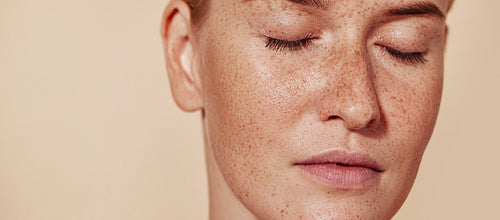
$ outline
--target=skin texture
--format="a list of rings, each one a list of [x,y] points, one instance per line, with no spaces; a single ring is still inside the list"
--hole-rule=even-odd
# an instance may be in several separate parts
[[[432,133],[440,105],[443,75],[443,57],[447,30],[444,18],[430,15],[388,15],[386,10],[417,2],[412,0],[389,0],[379,1],[347,0],[331,1],[327,7],[315,8],[283,0],[267,1],[214,0],[209,2],[202,21],[193,21],[188,4],[180,0],[172,0],[165,12],[163,31],[167,66],[173,95],[180,108],[187,111],[201,111],[205,137],[210,196],[210,219],[390,219],[402,205],[413,184],[423,153]],[[374,181],[355,188],[333,186],[305,174],[294,164],[331,150],[369,155],[384,169]],[[266,46],[269,37],[289,41],[313,38],[307,46],[291,49],[275,49]],[[425,62],[413,62],[402,60],[388,51],[387,47],[406,53],[422,52]],[[431,0],[444,14],[449,7],[449,0]]]

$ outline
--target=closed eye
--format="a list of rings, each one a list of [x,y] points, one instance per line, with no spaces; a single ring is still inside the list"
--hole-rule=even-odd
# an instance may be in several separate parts
[[[281,51],[279,52],[286,50],[293,51],[302,49],[307,47],[313,42],[311,41],[317,38],[315,38],[309,37],[294,41],[290,41],[277,39],[268,37],[267,42],[265,47],[277,51]]]
[[[402,52],[393,48],[377,44],[378,45],[384,48],[389,54],[397,59],[406,63],[413,64],[423,64],[427,62],[428,62],[428,60],[424,58],[423,53],[421,52],[412,52],[410,53]]]

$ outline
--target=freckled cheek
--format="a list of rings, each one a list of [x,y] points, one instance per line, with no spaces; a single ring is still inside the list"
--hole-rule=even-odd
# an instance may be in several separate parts
[[[285,70],[270,62],[266,63],[251,57],[247,57],[241,60],[241,56],[226,56],[237,58],[233,60],[229,59],[219,60],[217,69],[212,71],[216,73],[211,81],[208,90],[209,100],[207,104],[219,110],[213,112],[218,114],[220,119],[235,129],[241,129],[250,132],[265,131],[270,132],[286,128],[286,125],[291,125],[294,121],[309,97],[310,92],[309,89],[304,87],[304,80],[298,77],[296,72],[291,70]]]
[[[206,68],[208,76],[205,93],[207,106],[205,115],[209,132],[211,145],[217,162],[226,179],[238,198],[255,198],[259,195],[255,188],[263,182],[269,182],[277,181],[276,176],[280,168],[288,164],[282,162],[287,159],[279,156],[288,146],[282,140],[287,133],[290,127],[281,122],[289,120],[294,113],[290,110],[296,103],[296,93],[292,92],[287,86],[275,77],[276,73],[262,72],[262,69],[250,64],[255,63],[247,55],[226,54],[223,56],[214,56],[211,66]]]
[[[403,89],[399,89],[386,99],[381,100],[385,103],[385,115],[389,132],[387,136],[392,144],[393,157],[401,175],[405,173],[412,173],[409,171],[416,171],[421,158],[432,133],[438,113],[441,94],[442,81],[441,77],[429,77],[424,80],[419,81]]]
[[[270,141],[278,134],[280,128],[278,122],[285,105],[289,105],[290,99],[280,98],[280,88],[272,83],[259,69],[252,65],[252,58],[242,53],[234,53],[234,51],[245,51],[239,48],[235,48],[224,53],[214,55],[209,59],[204,70],[205,115],[208,121],[209,131],[216,153],[234,161],[229,163],[238,163],[237,160],[248,160],[264,156],[264,150],[270,151],[274,149],[265,149],[261,146],[270,145]]]
[[[437,115],[439,105],[440,93],[440,87],[438,84],[426,82],[426,86],[402,90],[394,96],[394,99],[385,100],[386,112],[387,133],[384,138],[389,145],[384,151],[391,164],[389,172],[391,175],[390,188],[398,189],[402,191],[408,191],[413,183],[415,177],[422,157],[432,133]]]
[[[392,120],[400,126],[402,130],[410,130],[417,131],[423,128],[431,128],[435,120],[439,105],[440,99],[440,91],[433,87],[424,87],[426,88],[411,89],[411,88],[406,91],[402,91],[392,96],[388,102],[391,102],[388,112],[388,117],[393,118]]]

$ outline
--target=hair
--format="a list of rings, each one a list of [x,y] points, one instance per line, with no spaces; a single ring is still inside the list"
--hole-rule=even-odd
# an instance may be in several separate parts
[[[448,12],[449,12],[454,4],[455,1],[454,0],[450,0],[450,2],[448,6]],[[195,0],[198,1],[200,0]]]
[[[190,7],[192,11],[194,11],[198,8],[199,8],[201,1],[202,0],[185,0],[188,4]]]
[[[205,15],[208,10],[208,0],[183,0],[189,5],[191,12],[191,17],[193,21],[194,24],[198,24],[202,19]]]

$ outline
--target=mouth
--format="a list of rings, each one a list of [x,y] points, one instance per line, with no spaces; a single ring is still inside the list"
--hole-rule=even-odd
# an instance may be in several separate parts
[[[349,153],[342,151],[331,151],[313,157],[307,160],[293,164],[293,166],[298,168],[305,173],[308,178],[313,177],[313,178],[336,188],[361,188],[374,183],[379,179],[384,170],[377,162],[377,161],[365,154],[359,153]]]

